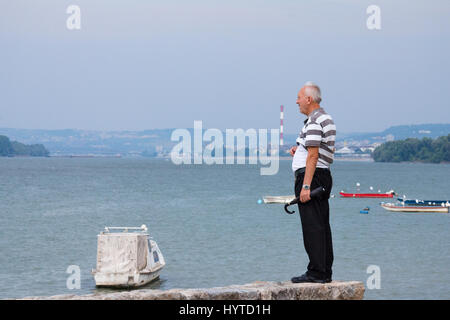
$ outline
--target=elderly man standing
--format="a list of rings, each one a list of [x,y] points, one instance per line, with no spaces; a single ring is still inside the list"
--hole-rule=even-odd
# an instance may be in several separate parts
[[[299,90],[297,102],[300,112],[308,117],[304,122],[304,125],[297,139],[297,146],[291,147],[290,152],[293,157],[292,168],[295,174],[295,196],[300,197],[299,208],[302,227],[304,246],[309,258],[309,262],[306,274],[290,279],[295,283],[309,282],[322,283],[331,282],[333,257],[332,239],[329,221],[329,199],[332,186],[332,177],[330,171],[330,167],[334,157],[336,130],[333,120],[320,105],[321,99],[321,92],[319,87],[312,82],[308,82]],[[310,191],[320,186],[324,187],[326,192],[317,198],[310,199]]]

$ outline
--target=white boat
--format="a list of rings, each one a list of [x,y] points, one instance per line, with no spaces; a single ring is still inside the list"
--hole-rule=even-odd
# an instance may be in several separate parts
[[[400,212],[434,212],[449,213],[449,207],[447,206],[416,206],[418,205],[412,206],[398,205],[391,203],[382,203],[381,206],[385,209],[389,211]]]
[[[290,195],[286,196],[264,196],[263,199],[264,203],[268,204],[272,204],[276,203],[285,204],[289,203],[293,200],[295,199],[295,195]]]
[[[165,264],[164,258],[156,242],[149,237],[147,226],[143,225],[140,227],[107,227],[98,235],[97,254],[97,262],[96,269],[92,270],[97,287],[136,287],[144,285],[159,278],[160,273]]]

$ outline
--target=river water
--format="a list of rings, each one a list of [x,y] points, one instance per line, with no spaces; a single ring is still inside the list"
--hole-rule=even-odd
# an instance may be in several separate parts
[[[28,296],[65,294],[85,294],[98,291],[90,271],[95,268],[97,234],[106,226],[139,226],[145,223],[168,263],[162,272],[160,280],[146,287],[159,289],[212,287],[261,281],[285,281],[304,272],[308,261],[303,246],[299,215],[285,215],[281,205],[257,204],[264,195],[293,195],[293,177],[288,160],[281,161],[278,175],[261,176],[259,165],[175,165],[168,160],[127,158],[0,158],[0,251],[0,298],[18,298]],[[450,220],[449,214],[433,213],[395,213],[386,211],[379,206],[381,199],[345,199],[338,196],[339,190],[356,191],[356,182],[361,184],[360,191],[369,192],[370,185],[385,192],[391,189],[409,198],[450,199],[450,164],[343,162],[333,163],[334,197],[330,201],[335,260],[333,267],[333,280],[359,280],[366,285],[365,299],[450,299],[450,293]],[[66,271],[69,265],[78,265],[81,271],[81,289],[69,290],[65,284],[69,275]],[[379,288],[369,289],[373,266],[379,270]],[[370,214],[359,214],[360,209],[370,206]]]

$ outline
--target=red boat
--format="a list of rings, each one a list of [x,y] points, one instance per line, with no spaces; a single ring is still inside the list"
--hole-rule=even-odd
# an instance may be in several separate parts
[[[340,192],[340,194],[342,197],[351,198],[391,198],[394,196],[394,192],[384,193],[348,193]]]

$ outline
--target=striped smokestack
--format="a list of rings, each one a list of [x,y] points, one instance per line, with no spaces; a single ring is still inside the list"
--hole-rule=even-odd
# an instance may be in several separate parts
[[[283,121],[284,117],[283,106],[282,104],[280,107],[280,146],[283,146]]]

